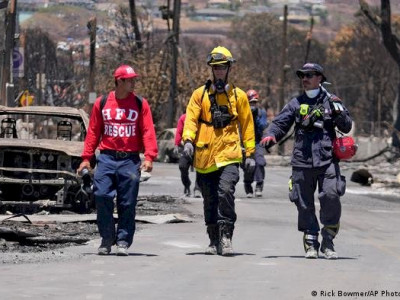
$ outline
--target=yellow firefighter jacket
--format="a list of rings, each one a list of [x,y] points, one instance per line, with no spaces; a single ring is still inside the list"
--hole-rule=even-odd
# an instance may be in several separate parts
[[[187,106],[185,123],[182,137],[184,141],[188,140],[192,142],[195,146],[193,165],[197,172],[202,173],[209,173],[215,171],[219,168],[234,163],[238,163],[242,162],[242,154],[241,143],[244,147],[247,158],[255,152],[255,137],[253,119],[249,103],[245,92],[237,87],[230,87],[227,93],[215,93],[215,99],[218,105],[226,105],[233,118],[229,124],[223,128],[214,128],[211,124],[212,118],[210,109],[211,105],[209,95],[213,92],[211,87],[207,92],[204,85],[194,91]],[[203,91],[204,95],[202,100]]]

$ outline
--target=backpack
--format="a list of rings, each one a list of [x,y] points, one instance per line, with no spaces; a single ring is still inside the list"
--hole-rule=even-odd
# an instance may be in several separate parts
[[[104,107],[107,101],[108,95],[109,94],[103,94],[103,95],[100,101],[100,110],[101,112]],[[142,103],[143,99],[141,96],[135,94],[135,98],[137,102],[139,108],[139,112],[141,112],[142,107]]]

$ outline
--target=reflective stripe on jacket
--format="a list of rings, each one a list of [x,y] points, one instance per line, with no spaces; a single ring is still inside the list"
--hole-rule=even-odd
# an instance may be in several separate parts
[[[219,168],[234,163],[240,163],[242,159],[241,142],[239,132],[240,131],[242,135],[242,142],[245,148],[247,158],[255,152],[255,138],[252,114],[249,105],[246,94],[242,89],[230,87],[227,93],[216,94],[215,98],[218,105],[226,105],[233,118],[229,124],[225,127],[215,129],[211,124],[212,118],[210,109],[211,105],[209,97],[209,92],[206,90],[202,99],[203,92],[205,87],[201,86],[193,92],[186,110],[186,117],[183,134],[183,141],[190,140],[195,146],[195,151],[193,165],[199,173],[209,173],[215,171]]]

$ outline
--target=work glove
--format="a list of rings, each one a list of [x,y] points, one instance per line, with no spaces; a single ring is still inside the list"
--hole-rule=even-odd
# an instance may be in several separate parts
[[[191,158],[193,157],[194,149],[192,142],[188,141],[186,141],[184,145],[183,153],[188,157]]]
[[[275,137],[273,136],[268,136],[264,138],[260,141],[260,145],[264,147],[268,150],[271,147],[275,144],[277,143]]]
[[[256,164],[254,158],[250,157],[247,157],[245,160],[245,172],[250,173],[250,174],[254,172],[255,166]]]
[[[176,145],[175,145],[173,150],[173,154],[176,156],[178,156],[179,152],[179,147]]]
[[[338,115],[344,110],[341,99],[336,96],[331,96],[330,99],[330,105],[333,112],[337,115]]]

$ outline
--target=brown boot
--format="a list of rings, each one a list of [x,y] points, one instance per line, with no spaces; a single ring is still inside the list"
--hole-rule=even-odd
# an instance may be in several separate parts
[[[218,246],[219,242],[219,232],[218,225],[216,224],[212,224],[207,226],[207,232],[209,236],[210,242],[209,246],[206,248],[205,253],[207,255],[216,255],[217,253]]]

